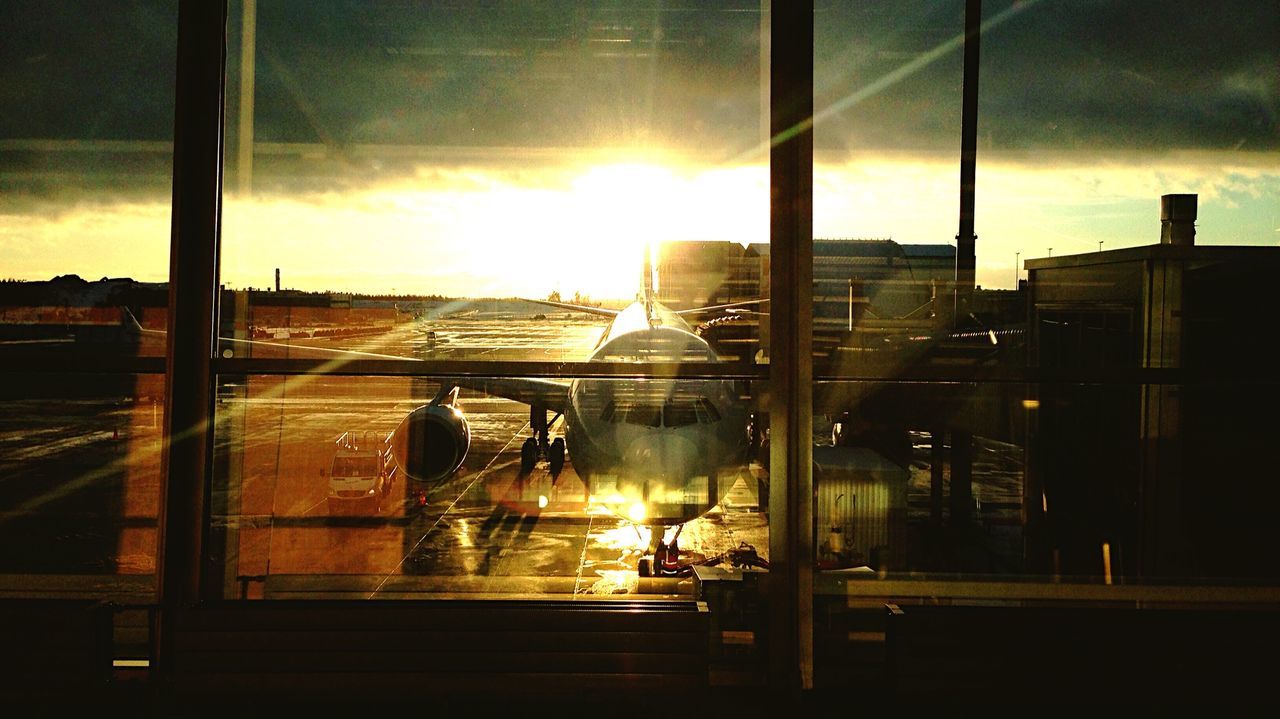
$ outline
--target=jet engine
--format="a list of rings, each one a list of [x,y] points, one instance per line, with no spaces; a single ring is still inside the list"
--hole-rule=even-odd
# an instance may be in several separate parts
[[[403,419],[390,438],[392,456],[400,470],[415,481],[434,485],[448,478],[462,463],[469,449],[471,434],[469,426],[461,410],[454,406],[439,404],[429,404],[417,408]]]

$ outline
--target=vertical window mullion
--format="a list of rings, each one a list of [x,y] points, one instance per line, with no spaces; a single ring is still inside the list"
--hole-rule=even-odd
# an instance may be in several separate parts
[[[194,604],[199,598],[201,544],[210,463],[212,392],[211,363],[215,346],[219,226],[220,222],[222,113],[225,67],[226,1],[182,0],[179,10],[173,169],[165,423],[166,449],[162,456],[161,512],[158,536],[158,585],[161,609],[155,640],[158,663],[163,668],[170,664],[168,623],[175,609]]]
[[[776,3],[770,11],[770,299],[770,483],[769,668],[771,685],[784,691],[812,688],[813,511],[812,506],[812,214],[813,2]]]

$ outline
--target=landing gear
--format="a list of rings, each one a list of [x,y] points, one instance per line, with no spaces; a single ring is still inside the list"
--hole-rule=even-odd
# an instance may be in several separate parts
[[[558,414],[548,422],[546,408],[531,405],[530,416],[530,425],[534,432],[534,437],[526,438],[521,448],[521,474],[529,474],[540,459],[546,459],[553,478],[558,477],[564,466],[566,451],[565,441],[561,436],[551,440],[549,427],[561,418]]]
[[[537,461],[539,452],[538,441],[532,437],[525,440],[521,448],[521,474],[527,474],[532,471]]]
[[[558,477],[563,468],[565,459],[566,447],[563,437],[557,437],[551,443],[548,450],[548,459],[550,471],[553,477]]]

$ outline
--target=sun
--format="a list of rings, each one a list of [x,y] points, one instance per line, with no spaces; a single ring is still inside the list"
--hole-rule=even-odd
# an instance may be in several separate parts
[[[642,286],[645,253],[652,255],[654,268],[663,243],[688,240],[755,242],[768,240],[767,171],[760,167],[720,168],[663,158],[645,161],[598,159],[527,169],[469,168],[371,187],[344,195],[301,198],[261,198],[227,203],[224,270],[247,285],[250,273],[283,265],[298,288],[385,291],[392,286],[411,293],[453,296],[546,297],[553,289],[566,299],[576,294],[600,301],[633,299]]]

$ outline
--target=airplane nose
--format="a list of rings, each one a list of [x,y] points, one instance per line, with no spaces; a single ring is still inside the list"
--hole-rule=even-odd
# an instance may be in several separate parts
[[[689,439],[670,433],[656,433],[650,436],[637,438],[628,445],[624,455],[630,474],[649,476],[663,476],[687,478],[696,474],[698,456],[697,447]]]

